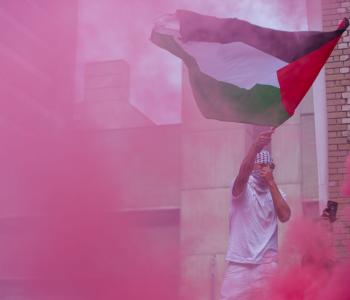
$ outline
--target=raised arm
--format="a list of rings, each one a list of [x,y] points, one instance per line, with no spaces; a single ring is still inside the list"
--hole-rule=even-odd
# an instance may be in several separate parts
[[[255,158],[258,153],[271,141],[271,136],[274,130],[271,130],[260,133],[255,141],[250,147],[248,152],[241,164],[238,176],[237,176],[233,185],[232,191],[232,195],[235,197],[239,196],[243,191],[248,181],[249,176],[253,170]]]

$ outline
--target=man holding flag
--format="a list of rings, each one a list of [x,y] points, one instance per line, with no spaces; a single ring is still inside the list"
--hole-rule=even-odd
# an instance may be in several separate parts
[[[239,173],[234,182],[232,189],[232,196],[230,218],[230,234],[226,259],[228,263],[221,290],[221,300],[249,299],[258,293],[260,298],[268,280],[277,268],[278,237],[277,228],[277,219],[284,223],[289,220],[291,212],[283,193],[278,189],[273,176],[274,165],[269,152],[263,149],[271,140],[272,130],[260,134],[249,150],[240,167]]]

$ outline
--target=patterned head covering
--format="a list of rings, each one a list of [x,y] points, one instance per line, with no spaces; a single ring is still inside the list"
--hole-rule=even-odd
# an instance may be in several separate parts
[[[262,150],[262,151],[258,153],[255,159],[255,164],[269,164],[269,165],[273,164],[273,161],[270,152],[266,150]]]

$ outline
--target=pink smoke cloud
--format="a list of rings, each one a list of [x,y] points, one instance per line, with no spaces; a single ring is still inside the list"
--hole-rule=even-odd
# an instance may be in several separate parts
[[[79,59],[81,64],[90,61],[99,60],[126,59],[131,66],[131,74],[132,88],[130,102],[158,124],[179,123],[181,119],[181,62],[167,53],[150,43],[149,38],[155,20],[161,15],[175,12],[178,8],[192,10],[203,14],[214,15],[221,17],[238,17],[259,25],[278,29],[291,30],[306,30],[305,2],[301,0],[295,1],[272,1],[268,2],[247,0],[243,1],[224,1],[218,5],[217,1],[158,1],[154,0],[145,2],[104,0],[99,2],[87,1],[81,1]]]
[[[350,156],[348,156],[345,163],[345,167],[346,171],[344,181],[341,190],[342,194],[346,196],[350,196]]]
[[[290,226],[285,235],[284,244],[281,249],[282,260],[286,263],[280,269],[277,275],[270,282],[268,295],[266,299],[275,300],[295,300],[299,299],[312,300],[324,300],[329,299],[346,300],[350,298],[350,287],[348,283],[348,275],[350,272],[350,263],[346,260],[338,259],[333,236],[335,232],[348,232],[348,224],[350,213],[349,207],[343,207],[340,215],[334,223],[330,223],[327,217],[320,218],[316,220],[305,220],[299,219],[294,221]],[[346,175],[340,192],[347,197],[350,193],[350,158],[348,157],[345,163]],[[345,251],[350,251],[350,242],[346,239],[342,241]],[[338,222],[341,218],[346,222]]]
[[[34,26],[42,36],[49,36],[45,51],[29,49],[19,36],[9,34],[8,27],[3,27],[3,38],[14,38],[14,45],[25,54],[25,68],[34,68],[37,61],[47,64],[48,73],[35,83],[35,78],[40,72],[28,75],[3,58],[1,95],[2,113],[0,134],[3,142],[0,152],[2,165],[1,202],[3,242],[1,248],[2,278],[17,286],[9,297],[16,295],[28,299],[141,299],[177,299],[180,257],[176,233],[148,230],[144,223],[156,222],[157,218],[144,212],[117,212],[120,208],[150,206],[151,200],[160,194],[167,201],[170,194],[179,199],[171,183],[179,180],[178,173],[180,149],[164,152],[166,145],[172,145],[173,135],[138,132],[131,129],[118,131],[119,136],[107,133],[77,131],[72,116],[74,98],[67,87],[76,83],[67,78],[66,68],[74,70],[73,59],[64,52],[65,47],[74,51],[76,40],[63,37],[57,42],[56,27],[69,20],[74,9],[70,0],[37,3],[8,1],[1,6],[1,13],[7,15],[1,20],[15,20],[15,28],[25,32]],[[140,85],[131,102],[159,123],[176,123],[180,121],[181,63],[148,42],[154,19],[161,14],[174,11],[178,8],[192,9],[207,14],[245,18],[258,24],[290,29],[299,28],[301,23],[295,25],[288,9],[279,14],[280,2],[276,0],[269,3],[253,1],[227,1],[218,6],[218,1],[146,1],[81,1],[80,22],[80,62],[126,58],[134,69],[133,80]],[[63,2],[62,19],[51,18],[50,12],[56,10]],[[44,20],[35,16],[23,5],[29,5],[35,13],[43,12]],[[17,63],[21,56],[11,51],[10,57]],[[302,10],[298,9],[297,19],[303,19]],[[153,190],[146,190],[143,182],[147,183]],[[171,193],[162,191],[161,186],[166,186]],[[133,195],[132,199],[124,199],[124,194]],[[188,286],[201,289],[189,281]],[[74,32],[75,28],[69,27],[66,32]],[[18,91],[17,98],[11,95]],[[166,203],[178,204],[173,200]],[[35,40],[35,34],[28,35]]]

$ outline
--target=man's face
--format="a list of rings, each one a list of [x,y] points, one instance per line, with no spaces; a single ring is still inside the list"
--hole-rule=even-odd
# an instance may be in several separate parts
[[[254,176],[258,175],[258,179],[262,179],[265,183],[266,184],[269,182],[273,181],[273,174],[274,164],[267,164],[261,163],[258,163],[254,164],[254,173],[258,173],[252,176]]]

